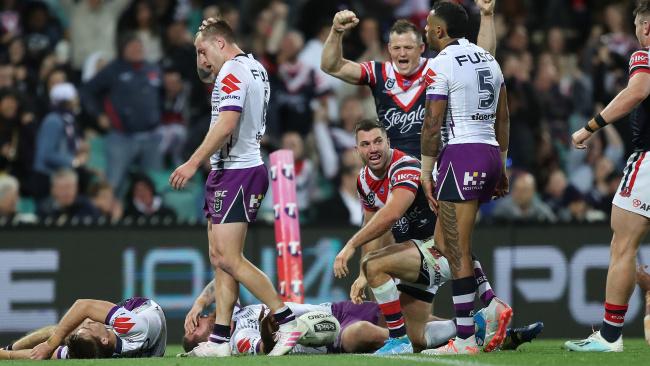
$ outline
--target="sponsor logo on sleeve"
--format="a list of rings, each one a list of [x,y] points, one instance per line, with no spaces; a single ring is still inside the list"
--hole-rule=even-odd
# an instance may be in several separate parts
[[[226,94],[230,94],[238,90],[240,90],[240,86],[236,85],[242,82],[238,79],[232,74],[228,74],[222,81],[223,87],[222,85],[221,91],[225,92]]]

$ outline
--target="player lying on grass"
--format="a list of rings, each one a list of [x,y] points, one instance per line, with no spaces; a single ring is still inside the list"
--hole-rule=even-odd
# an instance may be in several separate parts
[[[645,299],[645,307],[644,328],[645,340],[650,346],[650,274],[644,270],[648,268],[648,265],[639,265],[637,268],[636,277],[636,281],[639,286],[643,291]]]
[[[388,330],[378,305],[373,302],[364,302],[357,304],[347,301],[316,305],[287,303],[298,317],[310,311],[321,311],[332,314],[340,324],[340,332],[335,341],[325,347],[304,347],[299,344],[293,353],[362,353],[373,352],[380,348],[388,338]],[[231,349],[234,354],[250,354],[255,355],[264,354],[274,346],[273,335],[278,326],[268,314],[268,309],[257,303],[240,309],[235,312],[232,321]],[[186,351],[190,351],[200,343],[207,341],[214,318],[214,312],[207,314],[203,311],[214,303],[213,286],[209,283],[195,301],[185,320],[185,334],[183,338],[183,346]],[[446,342],[455,333],[455,324],[449,320],[442,320],[431,315],[426,326],[426,336],[432,344],[440,344]],[[509,336],[504,344],[504,348],[515,349],[524,342],[529,342],[538,335],[543,326],[540,322],[524,328],[508,330]],[[479,328],[476,333],[484,333],[484,329]],[[486,321],[478,321],[480,325]]]
[[[414,348],[419,350],[436,346],[425,338],[425,326],[432,311],[433,298],[439,286],[452,277],[447,260],[440,254],[444,252],[444,246],[435,247],[432,238],[435,229],[436,215],[430,208],[420,184],[420,161],[396,149],[391,150],[385,128],[376,121],[365,120],[358,123],[356,129],[357,151],[364,164],[360,172],[357,185],[364,209],[364,225],[348,242],[335,259],[334,271],[337,277],[344,277],[349,273],[347,263],[358,247],[383,248],[362,257],[362,270],[351,291],[351,299],[356,302],[362,301],[365,287],[369,285],[387,321],[390,337],[385,346],[378,350],[377,354],[412,353]],[[488,337],[484,350],[489,352],[499,347],[505,338],[507,325],[512,315],[512,309],[495,296],[479,262],[474,260],[474,273],[480,298],[486,307]],[[436,238],[439,245],[443,243],[442,238]],[[393,277],[402,281],[397,284]]]
[[[167,334],[165,316],[160,306],[152,300],[144,298],[134,297],[115,304],[101,300],[84,299],[76,301],[57,325],[43,328],[35,332],[7,347],[7,350],[0,350],[0,360],[13,359],[63,359],[72,358],[79,359],[125,357],[162,357],[165,351]]]

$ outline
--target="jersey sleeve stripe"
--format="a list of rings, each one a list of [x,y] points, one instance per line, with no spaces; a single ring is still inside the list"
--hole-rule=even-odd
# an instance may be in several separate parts
[[[119,308],[118,304],[117,306],[116,304],[109,312],[107,315],[104,323],[108,326],[113,315]]]
[[[641,66],[637,66],[630,70],[630,74],[629,78],[630,78],[636,74],[639,73],[650,73],[650,67]]]
[[[220,108],[219,107],[219,112],[227,111],[231,111],[242,112],[243,110],[243,108],[239,106],[225,106]]]
[[[435,100],[433,101],[442,100],[448,100],[448,96],[447,95],[435,94],[427,94],[426,96],[426,100]]]
[[[369,70],[368,63],[362,63],[360,64],[361,68],[361,74],[357,83],[360,85],[365,85],[369,83]]]

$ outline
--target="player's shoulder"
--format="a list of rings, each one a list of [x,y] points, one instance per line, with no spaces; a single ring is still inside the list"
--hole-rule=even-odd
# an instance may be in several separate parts
[[[224,79],[229,75],[233,75],[240,79],[248,79],[250,72],[251,67],[249,63],[242,57],[236,57],[226,61],[220,70],[218,79]]]

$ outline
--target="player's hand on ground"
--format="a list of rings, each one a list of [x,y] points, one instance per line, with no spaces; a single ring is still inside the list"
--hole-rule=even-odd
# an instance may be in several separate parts
[[[194,331],[198,326],[199,319],[202,309],[196,306],[192,306],[192,307],[185,317],[184,326],[185,332],[186,334],[190,334],[194,332]]]
[[[348,30],[354,27],[359,23],[359,19],[357,17],[355,13],[349,10],[344,10],[336,13],[333,20],[333,28],[338,32],[343,32]]]
[[[368,284],[365,276],[362,273],[354,282],[351,287],[350,293],[350,297],[351,301],[355,304],[361,304],[366,298],[365,290]]]
[[[42,360],[49,359],[51,356],[54,350],[46,341],[39,344],[32,348],[30,355],[30,359],[37,360]]]
[[[581,129],[573,133],[572,137],[572,141],[575,148],[580,149],[586,149],[587,147],[586,142],[592,135],[592,133],[583,128],[581,128]]]
[[[188,181],[193,177],[197,170],[197,166],[188,161],[177,168],[171,175],[169,179],[169,183],[174,189],[179,190],[185,187]]]
[[[495,199],[503,197],[509,192],[509,181],[507,176],[505,172],[503,172],[501,177],[495,189],[494,197]]]
[[[437,214],[438,212],[438,203],[436,199],[434,197],[434,184],[432,180],[421,180],[421,184],[426,197],[430,208],[433,212]]]
[[[348,262],[354,254],[355,250],[352,246],[346,245],[337,255],[335,259],[334,266],[334,271],[335,277],[340,278],[346,277],[349,273]]]
[[[199,27],[199,31],[203,31],[208,25],[216,23],[218,21],[216,18],[210,17],[208,18],[203,20],[200,26]]]
[[[637,267],[636,276],[636,281],[640,288],[646,292],[650,292],[650,274],[645,270],[647,270],[649,266],[647,265],[640,265]]]
[[[495,6],[496,0],[475,0],[475,4],[476,3],[480,10],[481,15],[487,15],[485,16],[493,15]]]

